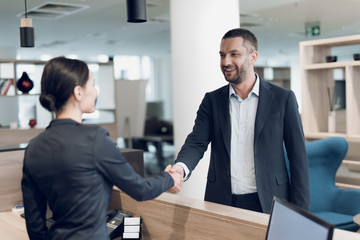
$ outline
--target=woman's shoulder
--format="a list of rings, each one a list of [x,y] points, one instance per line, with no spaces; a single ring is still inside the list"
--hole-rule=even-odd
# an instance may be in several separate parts
[[[97,125],[88,124],[85,124],[81,125],[81,126],[83,130],[84,131],[88,133],[92,133],[97,135],[101,135],[105,136],[109,135],[108,131],[105,127]]]

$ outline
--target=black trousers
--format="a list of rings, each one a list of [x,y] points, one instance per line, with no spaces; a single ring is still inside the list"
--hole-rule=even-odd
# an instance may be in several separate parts
[[[262,210],[258,195],[258,193],[251,193],[247,194],[243,194],[237,195],[233,194],[232,197],[232,206],[236,207],[253,211],[262,212]]]

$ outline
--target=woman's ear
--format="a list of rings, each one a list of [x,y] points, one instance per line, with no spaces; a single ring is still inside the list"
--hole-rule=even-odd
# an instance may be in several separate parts
[[[83,88],[82,90],[81,85],[80,87],[79,85],[75,87],[74,90],[74,96],[75,100],[80,101],[82,99],[83,93]]]

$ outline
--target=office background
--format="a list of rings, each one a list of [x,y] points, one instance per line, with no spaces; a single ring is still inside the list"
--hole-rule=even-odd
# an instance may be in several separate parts
[[[291,88],[295,93],[301,108],[301,85],[299,51],[299,41],[357,34],[360,32],[360,22],[357,17],[360,2],[355,1],[315,0],[292,1],[212,0],[148,0],[148,22],[140,24],[126,23],[126,0],[108,0],[104,1],[88,0],[49,1],[37,0],[27,0],[27,6],[35,30],[35,48],[20,48],[19,28],[21,15],[24,11],[24,1],[1,1],[0,6],[0,28],[2,32],[0,42],[0,59],[44,60],[60,55],[70,56],[89,61],[104,61],[100,57],[114,57],[115,78],[141,79],[148,78],[147,101],[164,101],[164,118],[174,122],[175,140],[175,153],[179,150],[186,136],[191,129],[197,108],[205,92],[225,84],[218,63],[218,50],[221,36],[230,28],[241,26],[246,27],[255,33],[259,41],[259,55],[258,66],[273,67],[289,67],[291,71]],[[202,193],[198,189],[198,182],[205,181],[206,155],[200,166],[187,186],[193,186],[183,190],[183,194],[202,198]],[[8,105],[2,98],[0,104],[1,109],[6,109]],[[127,68],[121,68],[130,61],[135,63]]]

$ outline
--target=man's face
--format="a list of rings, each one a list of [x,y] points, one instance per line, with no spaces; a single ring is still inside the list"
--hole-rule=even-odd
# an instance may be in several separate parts
[[[248,47],[250,50],[250,43],[244,42],[243,38],[239,37],[235,37],[233,38],[226,38],[221,41],[220,50],[220,66],[225,78],[229,83],[238,84],[244,81],[250,67],[255,63],[256,59],[253,53],[257,51],[251,51],[251,49],[249,53]]]

